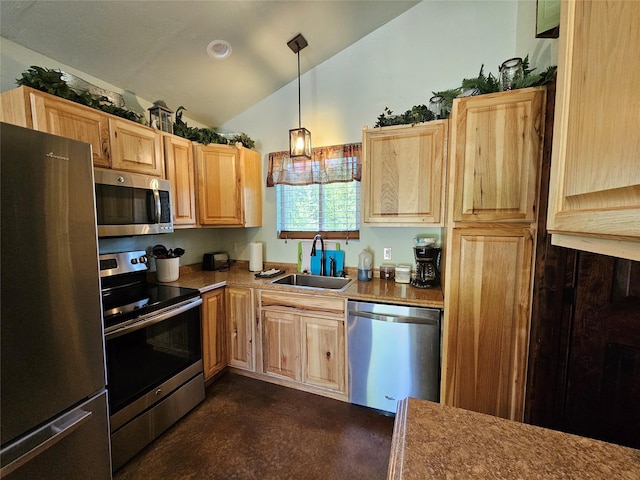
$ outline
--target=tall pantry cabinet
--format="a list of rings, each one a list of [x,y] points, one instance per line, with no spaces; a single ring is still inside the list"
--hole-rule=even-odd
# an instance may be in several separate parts
[[[450,139],[444,279],[445,291],[442,386],[441,399],[446,404],[520,421],[523,419],[532,288],[533,253],[535,242],[544,123],[545,87],[536,87],[506,92],[455,99],[450,119]]]

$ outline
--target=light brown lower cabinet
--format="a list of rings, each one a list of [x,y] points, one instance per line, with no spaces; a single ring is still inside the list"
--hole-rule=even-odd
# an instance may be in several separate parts
[[[261,290],[260,299],[262,374],[287,385],[345,400],[347,392],[346,349],[346,302],[344,298],[278,292]]]
[[[527,226],[494,225],[484,228],[453,228],[451,233],[445,301],[443,368],[443,403],[458,407],[520,421],[523,417],[528,347],[531,289],[531,272],[534,232]]]
[[[227,366],[225,306],[225,289],[218,289],[202,295],[202,326],[204,375],[207,380]]]
[[[345,356],[341,353],[345,352],[345,335],[344,322],[312,316],[301,316],[302,332],[302,363],[303,367],[302,374],[302,381],[307,384],[344,392],[345,386]]]
[[[244,370],[251,371],[255,371],[255,356],[254,339],[255,335],[254,320],[255,316],[254,299],[253,289],[240,287],[226,287],[226,299],[228,334],[228,362],[230,366]]]
[[[263,372],[272,375],[280,376],[297,381],[301,381],[300,344],[300,319],[298,315],[276,311],[262,311],[262,338]]]

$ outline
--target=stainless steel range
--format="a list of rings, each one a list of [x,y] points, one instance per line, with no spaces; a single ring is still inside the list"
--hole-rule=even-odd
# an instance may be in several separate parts
[[[198,290],[146,282],[148,260],[145,250],[121,253],[100,255],[101,288],[104,317],[108,392],[110,413],[112,460],[115,471],[204,399],[204,386],[200,318],[201,301]]]

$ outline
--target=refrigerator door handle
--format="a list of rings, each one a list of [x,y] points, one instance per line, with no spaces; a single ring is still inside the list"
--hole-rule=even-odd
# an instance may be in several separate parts
[[[80,409],[76,409],[59,418],[35,431],[24,438],[5,448],[0,453],[0,462],[3,466],[0,469],[0,477],[4,477],[19,468],[59,442],[72,433],[89,420],[92,415],[92,411],[87,411]]]

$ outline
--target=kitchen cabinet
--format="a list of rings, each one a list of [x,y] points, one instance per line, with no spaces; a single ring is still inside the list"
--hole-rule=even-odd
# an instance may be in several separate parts
[[[277,292],[262,290],[260,294],[260,309],[262,344],[262,374],[282,380],[286,385],[345,400],[347,399],[346,342],[346,298]]]
[[[443,378],[446,386],[443,398],[445,404],[511,419],[522,420],[524,404],[524,387],[526,380],[526,362],[528,350],[533,234],[529,227],[509,226],[477,228],[453,228],[451,233],[448,281],[445,299],[445,323],[449,327],[446,336],[446,369]]]
[[[362,216],[363,224],[375,226],[442,226],[444,221],[444,188],[446,164],[448,120],[438,120],[419,124],[363,129]]]
[[[255,356],[254,341],[255,335],[254,320],[255,316],[254,297],[253,289],[240,287],[226,287],[226,305],[228,332],[228,362],[230,366],[244,370],[251,371],[255,371]]]
[[[1,121],[78,140],[92,145],[94,167],[112,168],[163,177],[164,173],[161,139],[160,133],[152,128],[52,95],[27,87],[22,86],[0,94]]]
[[[345,356],[340,353],[345,351],[345,335],[344,322],[304,314],[301,318],[302,336],[302,363],[303,367],[302,376],[302,383],[344,392],[345,378]]]
[[[531,223],[536,217],[536,207],[539,178],[539,166],[542,149],[542,137],[539,130],[544,126],[544,115],[545,87],[515,90],[507,94],[501,93],[462,98],[456,101],[456,117],[450,133],[451,149],[450,153],[451,163],[455,164],[455,175],[451,179],[453,183],[453,221],[512,222]]]
[[[606,2],[570,0],[562,2],[559,48],[558,76],[548,215],[548,229],[552,234],[552,244],[640,261],[640,170],[639,166],[640,136],[638,129],[640,122],[640,91],[638,84],[640,65],[637,61],[640,38],[640,3],[620,1]]]
[[[109,116],[97,110],[27,87],[22,86],[0,94],[0,103],[1,121],[77,140],[91,144],[94,166],[107,168],[111,166],[109,139]]]
[[[197,223],[196,212],[195,177],[195,170],[192,141],[173,135],[163,134],[164,155],[166,178],[171,182],[174,203],[172,207],[174,228],[182,228],[195,227]]]
[[[227,365],[226,330],[225,292],[224,289],[217,289],[202,295],[202,332],[204,375],[206,380],[212,377]]]
[[[290,313],[276,312],[265,310],[262,314],[262,338],[263,372],[271,375],[282,376],[297,381],[301,381],[300,346],[300,322],[298,316]]]
[[[445,293],[441,398],[443,403],[519,421],[523,419],[532,294],[533,250],[537,236],[538,203],[545,118],[546,87],[536,87],[506,92],[456,99],[451,112],[450,157],[444,259],[443,289]]]
[[[261,187],[262,183],[261,172],[262,161],[259,153],[246,148],[227,145],[202,145],[196,144],[195,148],[198,210],[198,222],[203,226],[257,227],[262,225],[262,194]]]
[[[111,168],[162,177],[164,177],[164,164],[162,150],[161,134],[157,130],[116,117],[110,117],[109,121],[111,156]]]

